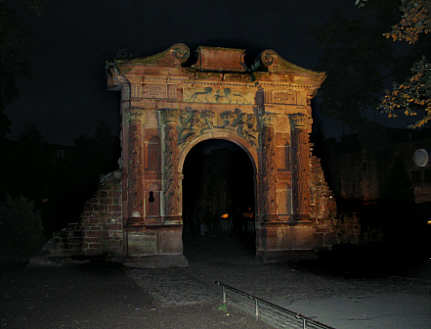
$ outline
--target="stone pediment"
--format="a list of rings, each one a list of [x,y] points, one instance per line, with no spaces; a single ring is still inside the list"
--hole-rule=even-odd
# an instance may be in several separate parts
[[[185,62],[186,62],[190,55],[190,50],[188,46],[182,43],[177,43],[172,46],[164,51],[151,56],[145,57],[141,57],[129,59],[115,59],[111,64],[117,65],[122,73],[128,72],[132,67],[137,65],[165,67],[176,67],[180,66]]]
[[[115,60],[107,64],[108,82],[108,88],[112,90],[120,89],[122,85],[130,85],[130,96],[135,106],[145,106],[141,102],[148,100],[175,102],[189,106],[189,104],[207,104],[254,105],[256,92],[259,86],[265,89],[265,104],[271,104],[275,106],[308,106],[309,102],[326,77],[325,73],[312,71],[293,64],[283,58],[273,50],[265,50],[259,56],[254,65],[247,67],[244,60],[245,50],[229,48],[201,46],[197,48],[197,58],[194,64],[189,65],[190,49],[186,44],[178,43],[164,51],[149,57]]]
[[[126,74],[135,67],[162,68],[183,68],[183,73],[202,72],[206,76],[212,72],[223,72],[244,75],[248,75],[253,72],[257,74],[257,77],[264,77],[270,75],[296,75],[316,82],[320,85],[326,77],[326,73],[318,72],[301,67],[290,62],[283,58],[274,50],[264,50],[256,61],[257,64],[247,67],[244,60],[245,50],[241,49],[217,47],[201,46],[197,47],[197,59],[195,63],[189,67],[184,67],[184,65],[190,57],[190,50],[188,46],[182,43],[177,43],[164,51],[151,56],[128,59],[116,59],[106,64],[109,67],[116,66],[119,72]]]
[[[326,79],[326,74],[322,72],[318,72],[303,68],[292,63],[288,61],[283,58],[275,51],[270,49],[262,52],[259,59],[261,63],[265,66],[270,73],[289,74],[304,76],[308,78],[317,82],[321,83]]]

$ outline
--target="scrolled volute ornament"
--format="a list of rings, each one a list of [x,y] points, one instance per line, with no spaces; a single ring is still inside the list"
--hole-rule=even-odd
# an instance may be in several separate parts
[[[261,61],[263,65],[267,67],[267,68],[276,62],[278,55],[274,50],[270,49],[263,51],[260,56]]]
[[[181,63],[183,63],[187,61],[190,55],[190,49],[186,44],[182,43],[177,43],[170,47],[170,53]]]

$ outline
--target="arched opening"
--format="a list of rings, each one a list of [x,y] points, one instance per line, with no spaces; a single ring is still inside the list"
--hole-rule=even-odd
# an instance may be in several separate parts
[[[183,231],[184,253],[189,260],[204,257],[223,257],[224,252],[229,259],[237,255],[255,255],[255,168],[249,155],[240,147],[234,143],[221,139],[209,139],[199,143],[190,150],[185,159],[183,169]]]

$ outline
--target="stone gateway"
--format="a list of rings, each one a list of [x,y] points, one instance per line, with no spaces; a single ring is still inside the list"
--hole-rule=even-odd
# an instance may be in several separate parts
[[[96,196],[88,202],[79,225],[81,233],[80,253],[86,255],[109,255],[122,258],[124,262],[138,262],[144,266],[186,265],[187,261],[183,255],[182,182],[184,161],[189,151],[200,142],[211,139],[222,139],[236,144],[247,153],[254,167],[256,255],[266,262],[278,261],[290,256],[330,246],[337,242],[335,211],[335,202],[326,183],[319,159],[313,155],[310,140],[312,125],[311,100],[325,79],[325,74],[305,69],[288,62],[272,50],[264,50],[250,69],[244,62],[245,50],[214,47],[198,47],[196,63],[189,65],[190,49],[184,44],[176,44],[163,52],[146,58],[120,59],[107,63],[108,89],[121,92],[121,113],[122,121],[121,138],[122,150],[120,170],[104,179]]]

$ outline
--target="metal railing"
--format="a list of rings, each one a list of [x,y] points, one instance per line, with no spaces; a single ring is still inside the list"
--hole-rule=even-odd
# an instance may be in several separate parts
[[[267,301],[225,284],[219,281],[214,283],[222,287],[223,299],[223,304],[227,305],[228,301],[233,306],[247,313],[255,315],[256,320],[260,320],[276,328],[297,329],[335,329],[303,315]]]

